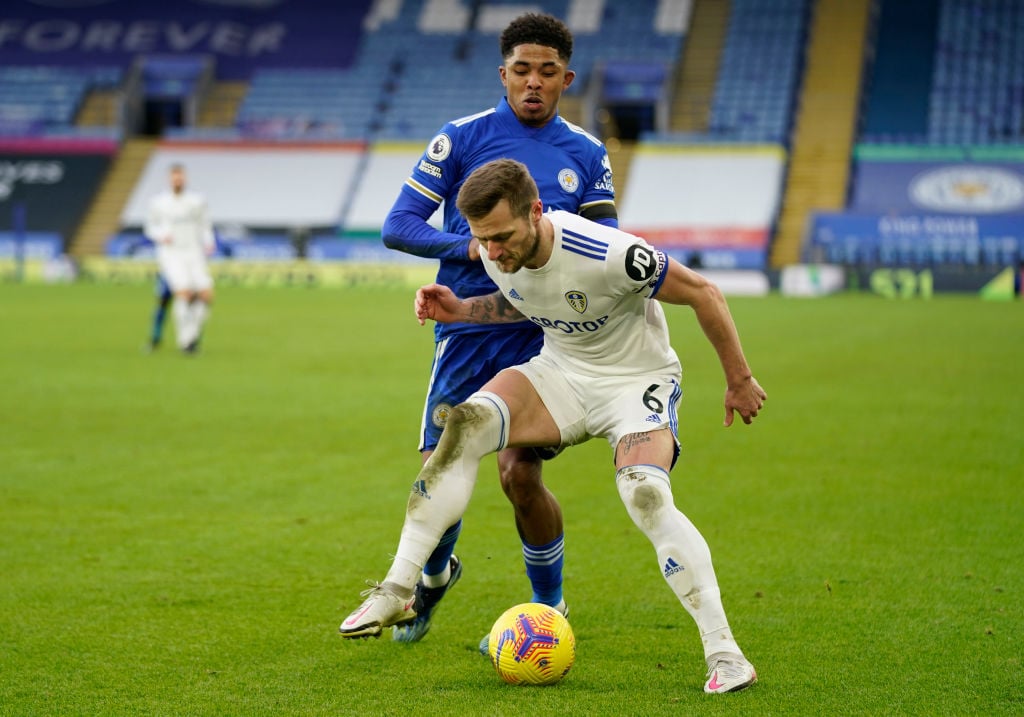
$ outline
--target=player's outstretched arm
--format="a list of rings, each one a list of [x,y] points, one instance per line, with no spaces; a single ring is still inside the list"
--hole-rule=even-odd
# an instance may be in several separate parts
[[[436,283],[421,287],[417,292],[414,306],[417,319],[422,326],[428,318],[440,323],[466,322],[471,323],[503,323],[520,321],[525,318],[499,291],[491,294],[473,297],[463,300],[459,299],[450,288]]]
[[[418,256],[446,260],[478,260],[480,256],[473,256],[469,247],[470,237],[442,231],[429,224],[429,219],[437,208],[438,203],[432,203],[417,197],[413,198],[411,191],[405,186],[386,218],[382,231],[382,241],[388,248]]]
[[[733,423],[734,413],[739,413],[744,423],[750,424],[767,399],[766,393],[754,378],[743,353],[737,330],[725,299],[719,288],[705,277],[670,259],[666,277],[655,298],[664,302],[690,306],[694,311],[705,335],[716,350],[726,378],[727,386],[724,403],[725,411],[724,425],[728,427]]]

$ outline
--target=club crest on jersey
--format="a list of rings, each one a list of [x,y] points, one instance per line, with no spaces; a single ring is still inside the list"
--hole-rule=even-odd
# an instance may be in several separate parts
[[[588,300],[586,296],[583,292],[576,290],[569,290],[564,295],[566,300],[570,307],[578,313],[582,314],[586,311],[588,304]]]
[[[448,157],[452,148],[452,144],[451,140],[447,134],[441,133],[433,138],[428,145],[426,153],[429,158],[433,161],[438,162],[442,161]]]
[[[580,183],[578,174],[573,170],[569,168],[564,168],[558,174],[558,180],[560,185],[566,192],[575,193],[578,189]]]
[[[444,403],[439,403],[433,410],[431,416],[431,420],[436,427],[443,429],[452,409],[451,405]]]

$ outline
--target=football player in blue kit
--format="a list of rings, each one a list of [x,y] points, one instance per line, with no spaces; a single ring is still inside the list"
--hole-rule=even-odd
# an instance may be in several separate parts
[[[496,289],[480,262],[480,247],[454,204],[460,187],[474,169],[496,158],[511,157],[528,166],[547,208],[568,211],[617,228],[612,172],[605,145],[558,114],[558,100],[576,76],[568,67],[573,48],[573,35],[564,23],[551,15],[528,13],[513,20],[502,32],[499,42],[503,64],[497,69],[506,94],[494,108],[448,122],[430,142],[403,187],[383,226],[383,242],[391,249],[440,260],[437,282],[451,287],[461,299],[491,293]],[[419,449],[425,462],[437,446],[449,411],[476,391],[501,369],[527,361],[541,349],[542,334],[539,328],[527,321],[496,326],[473,324],[436,324],[435,350],[422,421]],[[541,479],[541,449],[511,448],[497,453],[501,486],[513,506],[533,600],[568,612],[561,590],[564,543],[561,507]],[[415,589],[416,621],[393,629],[393,639],[402,642],[418,642],[429,629],[434,607],[461,576],[462,567],[453,550],[461,527],[461,520],[450,526],[427,561]],[[427,222],[443,202],[443,228],[439,231]]]

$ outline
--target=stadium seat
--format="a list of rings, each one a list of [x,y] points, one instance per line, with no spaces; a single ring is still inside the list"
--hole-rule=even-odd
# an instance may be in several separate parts
[[[734,0],[714,94],[709,122],[710,133],[718,139],[733,139],[742,141],[787,143],[800,68],[801,57],[810,5],[804,0],[784,0],[768,3],[757,0]]]

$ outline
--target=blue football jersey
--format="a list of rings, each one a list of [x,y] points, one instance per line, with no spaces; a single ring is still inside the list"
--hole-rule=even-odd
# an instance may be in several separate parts
[[[403,188],[399,203],[404,200],[435,209],[443,203],[443,232],[469,237],[470,228],[455,206],[455,200],[464,181],[479,166],[499,158],[512,158],[526,165],[538,186],[539,194],[547,210],[562,210],[576,214],[591,206],[614,203],[612,172],[606,149],[600,141],[582,129],[557,115],[540,128],[522,125],[504,97],[497,107],[447,123],[430,142]],[[467,260],[463,242],[461,256],[441,256],[437,280],[463,298],[495,292],[496,288],[480,262]],[[453,332],[501,330],[501,326],[484,326],[473,324],[436,324],[437,337]]]

